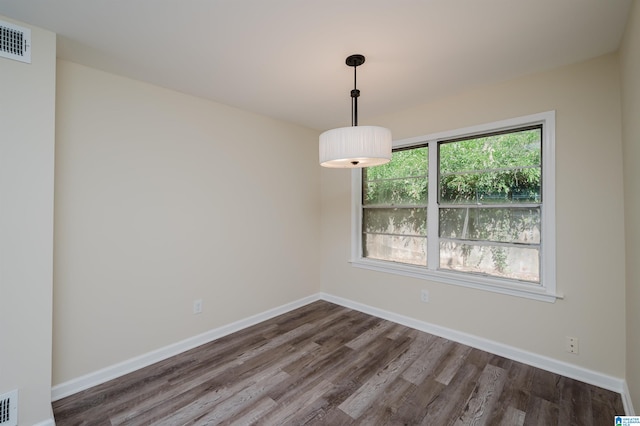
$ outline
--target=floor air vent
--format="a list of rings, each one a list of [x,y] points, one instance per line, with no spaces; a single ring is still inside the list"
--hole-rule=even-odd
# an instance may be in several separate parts
[[[16,390],[0,395],[0,426],[17,426],[18,404],[18,392],[19,391]]]
[[[0,57],[8,58],[27,63],[31,63],[31,29],[20,27],[6,22],[0,21]]]

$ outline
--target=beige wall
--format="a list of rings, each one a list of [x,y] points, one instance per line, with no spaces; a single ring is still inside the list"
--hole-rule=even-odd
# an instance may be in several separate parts
[[[317,132],[71,63],[58,61],[56,151],[53,385],[63,382],[315,293],[319,290],[319,168],[317,164]],[[192,315],[192,301],[203,299],[203,314]]]
[[[640,258],[640,225],[637,221],[640,217],[640,169],[638,165],[640,158],[640,5],[634,1],[631,11],[620,53],[622,82],[622,127],[624,162],[624,180],[626,255],[626,320],[627,341],[626,362],[627,380],[636,413],[640,409],[640,355],[640,274],[637,263]]]
[[[467,92],[370,121],[391,128],[395,139],[400,139],[556,109],[557,243],[557,288],[566,298],[553,304],[439,283],[354,268],[348,264],[350,245],[350,171],[322,170],[322,287],[326,292],[372,306],[487,339],[620,378],[625,376],[624,285],[624,248],[620,88],[618,57],[609,55],[591,61]],[[580,355],[574,355],[564,352],[566,335],[580,338]],[[422,304],[419,298],[421,288],[430,290],[430,303]]]
[[[53,203],[56,39],[55,34],[29,26],[32,30],[32,64],[27,64],[0,57],[0,165],[0,326],[2,330],[0,341],[0,393],[19,389],[19,424],[30,425],[51,419],[50,389],[51,375],[51,354]],[[1,20],[28,27],[24,24],[0,16]]]

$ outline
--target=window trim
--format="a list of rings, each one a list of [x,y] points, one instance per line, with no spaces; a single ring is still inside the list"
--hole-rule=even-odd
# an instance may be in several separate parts
[[[530,125],[542,125],[542,190],[543,198],[541,210],[541,241],[540,286],[535,286],[514,280],[499,279],[456,271],[439,270],[432,262],[426,267],[371,259],[362,257],[362,174],[360,169],[352,169],[351,208],[351,265],[355,267],[467,287],[548,302],[553,302],[564,297],[556,293],[556,235],[555,212],[555,110],[483,124],[394,141],[393,149],[429,144],[429,171],[437,173],[437,157],[435,148],[439,142],[486,133],[506,131]],[[439,238],[430,238],[429,235],[437,235],[438,221],[427,220],[427,251],[439,252]],[[438,204],[431,202],[427,208],[427,217],[438,217]],[[429,178],[429,194],[437,194],[437,179]]]

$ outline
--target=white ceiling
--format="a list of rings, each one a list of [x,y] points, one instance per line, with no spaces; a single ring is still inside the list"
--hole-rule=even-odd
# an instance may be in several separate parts
[[[58,57],[89,66],[320,130],[350,125],[350,91],[353,86],[353,69],[345,65],[344,60],[349,54],[360,53],[366,56],[366,63],[358,68],[358,87],[362,92],[359,102],[360,124],[370,124],[368,117],[397,111],[466,89],[576,62],[618,50],[632,0],[0,0],[0,14],[56,32],[58,36]]]

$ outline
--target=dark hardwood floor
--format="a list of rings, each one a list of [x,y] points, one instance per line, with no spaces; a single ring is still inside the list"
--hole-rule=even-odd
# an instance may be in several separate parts
[[[468,425],[611,425],[615,414],[623,414],[621,396],[615,393],[327,302],[318,301],[119,378],[55,402],[53,408],[57,425],[244,425]]]

